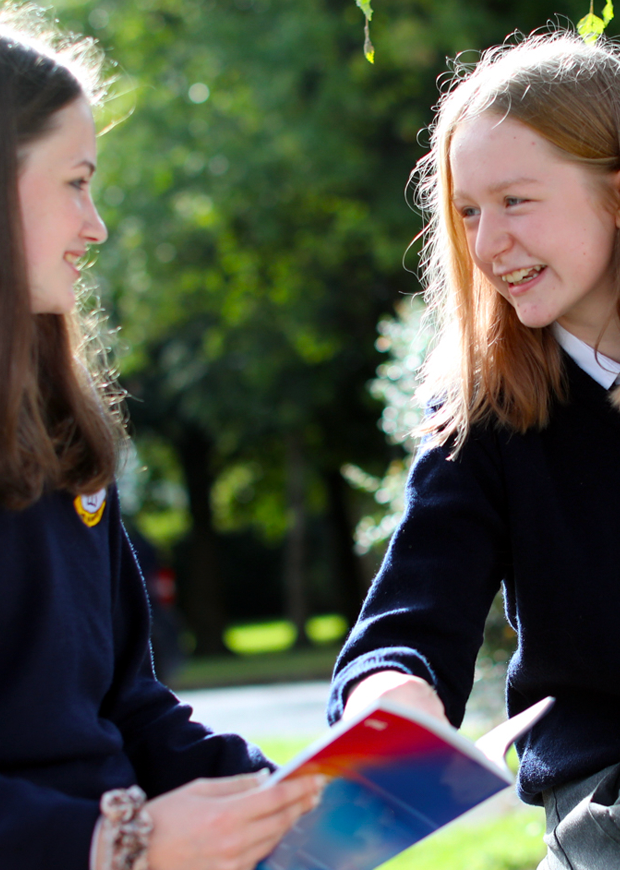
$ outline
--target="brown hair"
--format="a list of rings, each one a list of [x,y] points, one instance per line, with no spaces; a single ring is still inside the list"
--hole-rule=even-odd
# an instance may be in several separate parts
[[[51,131],[55,113],[82,95],[95,104],[103,95],[101,54],[90,40],[68,41],[51,32],[40,10],[30,5],[3,9],[0,15],[0,504],[19,510],[39,498],[45,488],[61,488],[77,494],[93,492],[112,482],[124,431],[118,410],[119,392],[106,374],[106,368],[78,315],[31,314],[17,185],[23,149]]]
[[[452,203],[452,183],[449,158],[453,133],[460,122],[487,112],[521,121],[549,141],[564,159],[577,162],[591,170],[607,197],[606,207],[611,207],[611,186],[603,184],[609,174],[620,169],[620,48],[604,39],[588,45],[572,31],[560,30],[525,38],[485,51],[474,68],[460,56],[455,62],[452,83],[440,101],[432,134],[431,149],[414,170],[419,180],[418,201],[428,218],[421,264],[430,308],[439,330],[439,341],[425,363],[422,398],[438,407],[423,427],[435,444],[452,439],[457,452],[473,423],[492,420],[522,433],[531,427],[545,427],[553,398],[564,398],[565,390],[560,350],[548,327],[534,330],[521,324],[512,306],[505,300],[475,266],[470,257],[461,220]]]

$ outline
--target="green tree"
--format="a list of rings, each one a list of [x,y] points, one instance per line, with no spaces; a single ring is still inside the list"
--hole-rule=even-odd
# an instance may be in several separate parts
[[[213,492],[238,469],[255,477],[254,496],[226,507],[237,520],[274,537],[288,535],[285,561],[290,612],[301,629],[308,607],[309,524],[319,515],[330,535],[331,579],[340,608],[353,619],[364,586],[351,544],[350,492],[340,470],[348,462],[380,475],[393,454],[376,425],[382,407],[365,389],[381,359],[375,345],[375,325],[403,294],[418,288],[401,267],[402,251],[420,226],[401,198],[404,183],[422,148],[416,140],[436,98],[435,77],[444,68],[446,54],[495,42],[516,25],[527,30],[545,21],[544,3],[385,0],[375,11],[372,36],[379,53],[374,67],[365,61],[359,42],[360,11],[348,0],[105,0],[86,3],[68,0],[56,4],[63,23],[98,37],[133,79],[134,113],[101,141],[100,203],[111,234],[96,267],[103,280],[104,302],[122,328],[122,380],[141,402],[131,404],[138,440],[150,432],[172,445],[185,479],[191,514],[186,597],[188,613],[202,651],[218,648],[224,619],[217,553],[219,517],[213,518]],[[116,100],[120,113],[128,98]]]

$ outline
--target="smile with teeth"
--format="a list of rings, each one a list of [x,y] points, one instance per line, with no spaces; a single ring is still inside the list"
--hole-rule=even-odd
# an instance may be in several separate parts
[[[82,256],[75,253],[68,252],[64,254],[64,259],[68,264],[77,269],[79,266],[79,262]]]
[[[533,267],[515,270],[501,276],[501,280],[511,285],[519,285],[531,280],[539,274],[545,267],[544,265],[538,265]]]

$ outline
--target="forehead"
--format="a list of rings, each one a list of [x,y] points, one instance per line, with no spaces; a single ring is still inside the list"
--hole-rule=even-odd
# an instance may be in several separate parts
[[[464,121],[456,127],[451,140],[449,160],[454,187],[458,188],[463,183],[484,183],[494,185],[511,178],[542,179],[554,165],[564,163],[547,140],[526,125],[511,118],[503,118],[490,112]]]
[[[23,171],[36,165],[45,166],[51,169],[60,164],[78,164],[84,162],[96,164],[96,133],[91,108],[85,97],[79,97],[55,113],[49,130],[45,135],[26,146],[21,153]]]

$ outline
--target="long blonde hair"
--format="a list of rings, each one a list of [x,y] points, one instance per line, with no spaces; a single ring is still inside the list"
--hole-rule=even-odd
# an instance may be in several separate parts
[[[452,202],[452,183],[449,158],[453,133],[461,122],[487,112],[523,122],[554,145],[564,158],[587,167],[608,198],[603,207],[618,208],[618,202],[612,202],[611,186],[604,183],[609,174],[620,169],[620,48],[606,40],[587,45],[572,31],[562,30],[522,37],[486,51],[474,67],[461,56],[455,61],[452,83],[441,98],[432,132],[430,152],[419,162],[411,178],[418,182],[417,200],[427,220],[422,258],[422,272],[430,311],[440,336],[423,369],[422,398],[437,409],[423,425],[433,444],[451,440],[457,453],[473,423],[491,421],[519,432],[546,425],[553,399],[566,397],[561,352],[548,327],[534,330],[521,324],[512,306],[505,300],[475,266],[469,254],[462,224]]]

